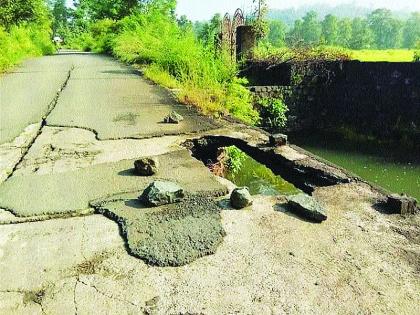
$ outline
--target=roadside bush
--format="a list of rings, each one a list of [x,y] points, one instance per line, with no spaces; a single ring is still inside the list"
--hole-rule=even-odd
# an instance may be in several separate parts
[[[0,27],[0,72],[2,72],[21,62],[24,58],[49,54],[52,54],[55,50],[50,38],[50,32],[42,26],[34,24],[25,24],[27,25],[15,26],[11,26],[9,31],[7,31],[3,28]]]
[[[288,112],[288,106],[284,103],[282,99],[274,98],[262,98],[257,100],[257,105],[259,109],[261,118],[261,122],[260,123],[261,127],[274,131],[278,131],[283,129],[286,125],[287,121],[286,113]]]
[[[169,88],[177,88],[178,99],[183,103],[196,106],[205,113],[217,116],[225,115],[229,113],[247,123],[254,124],[259,120],[258,113],[253,109],[251,94],[244,86],[247,82],[236,78],[238,70],[236,64],[230,60],[230,56],[216,51],[213,43],[207,44],[200,43],[190,27],[180,27],[171,13],[165,12],[160,8],[150,5],[116,23],[110,20],[99,21],[89,28],[92,39],[84,42],[91,42],[90,49],[99,52],[112,52],[115,56],[125,62],[140,64],[144,67],[144,73],[150,79]]]
[[[95,46],[95,42],[91,32],[85,31],[87,32],[82,32],[75,34],[71,34],[68,36],[64,38],[64,41],[65,47],[76,50],[84,51],[88,52],[93,50]]]

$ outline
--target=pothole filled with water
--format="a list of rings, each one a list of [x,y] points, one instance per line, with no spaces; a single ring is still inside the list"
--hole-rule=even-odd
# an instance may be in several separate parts
[[[215,161],[209,160],[205,161],[210,170],[216,175],[227,179],[239,187],[248,187],[252,195],[266,195],[270,196],[283,195],[293,195],[301,192],[300,190],[280,176],[273,173],[269,168],[255,160],[244,152],[234,146],[220,148],[217,153],[217,157]]]

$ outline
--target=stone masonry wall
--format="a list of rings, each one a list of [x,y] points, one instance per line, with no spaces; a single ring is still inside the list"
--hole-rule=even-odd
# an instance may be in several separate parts
[[[420,145],[420,63],[383,63],[339,62],[326,64],[329,80],[327,82],[313,74],[303,79],[301,85],[283,85],[259,86],[258,81],[252,80],[255,85],[249,88],[257,97],[268,98],[266,97],[282,98],[289,107],[288,120],[288,131],[315,129],[321,130],[339,128],[345,126],[365,134],[372,134],[380,138],[395,137],[408,137]],[[263,78],[263,72],[258,74]]]

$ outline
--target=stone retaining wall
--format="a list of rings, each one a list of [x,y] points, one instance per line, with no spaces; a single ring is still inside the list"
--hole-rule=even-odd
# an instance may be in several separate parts
[[[249,88],[257,97],[265,98],[270,97],[283,99],[290,109],[288,114],[289,120],[288,131],[299,131],[305,129],[319,129],[349,127],[365,134],[372,134],[381,138],[393,136],[412,139],[420,145],[420,63],[382,63],[339,62],[329,63],[325,66],[328,72],[328,83],[324,78],[313,73],[304,77],[300,85],[284,85],[280,84],[268,86],[255,85]],[[263,72],[258,75],[263,76]]]

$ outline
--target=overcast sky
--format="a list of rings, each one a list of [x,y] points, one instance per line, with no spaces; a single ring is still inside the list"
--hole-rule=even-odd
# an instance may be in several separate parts
[[[185,14],[190,20],[209,20],[215,13],[219,13],[223,14],[227,12],[233,13],[236,8],[242,8],[249,12],[249,9],[252,4],[252,0],[178,0],[178,6],[177,11],[179,15]],[[332,6],[344,3],[354,3],[361,6],[373,8],[385,7],[396,10],[408,9],[412,11],[420,11],[420,0],[292,0],[267,0],[270,8],[285,9],[283,8],[297,7],[308,4],[315,4],[319,3],[328,4]]]
[[[190,20],[208,20],[216,13],[221,13],[222,15],[228,11],[232,15],[237,7],[249,12],[252,5],[252,0],[178,0],[177,14],[181,15],[185,14]],[[357,5],[370,8],[377,8],[384,7],[395,10],[400,10],[407,9],[411,11],[420,11],[420,0],[267,0],[270,8],[282,9],[300,6],[310,4],[316,4],[320,3],[324,4],[328,4],[332,6],[344,3],[354,3]],[[67,0],[67,4],[71,4],[74,0]]]

